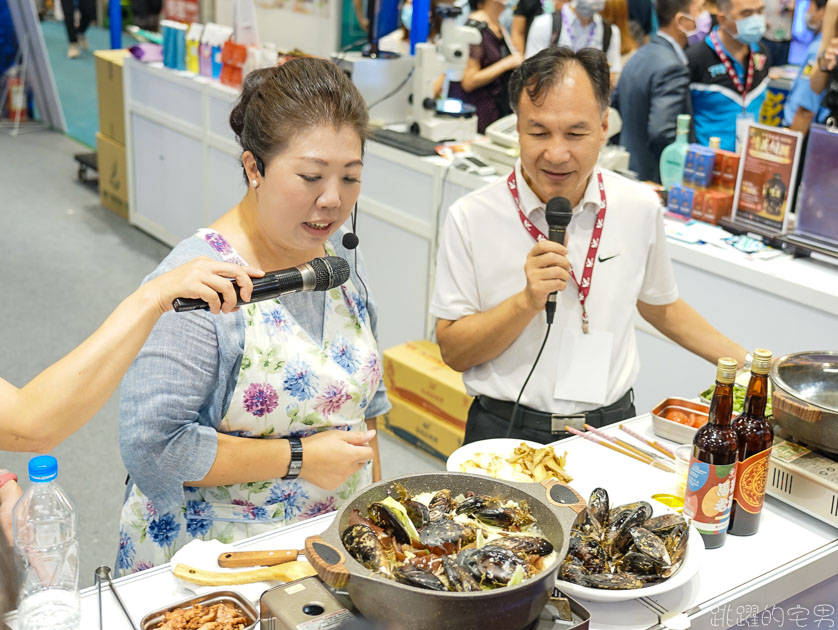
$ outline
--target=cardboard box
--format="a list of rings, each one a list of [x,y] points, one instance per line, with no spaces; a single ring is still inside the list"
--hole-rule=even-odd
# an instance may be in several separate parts
[[[426,410],[438,418],[464,430],[473,398],[467,394],[460,374],[449,367],[442,360],[439,348],[436,344],[429,341],[406,342],[383,351],[383,378],[388,390],[405,400]]]
[[[695,163],[692,182],[695,187],[702,188],[706,188],[710,186],[712,181],[715,156],[713,150],[703,147],[697,147],[696,152]]]
[[[124,50],[98,50],[94,52],[97,83],[99,118],[99,131],[121,145],[125,145],[124,109],[122,69],[124,60],[130,53]]]
[[[97,135],[97,153],[100,200],[102,205],[128,220],[128,198],[126,168],[126,154],[124,145],[116,142],[100,132]]]
[[[732,214],[733,194],[728,192],[711,190],[706,193],[703,200],[703,220],[716,226],[721,218],[729,217]]]
[[[695,189],[692,204],[691,217],[696,220],[704,220],[703,209],[704,198],[707,191],[703,189]]]
[[[422,408],[407,401],[390,391],[389,396],[392,406],[391,410],[384,415],[383,424],[378,427],[443,461],[454,451],[462,445],[464,437],[464,430],[446,421],[441,420]]]

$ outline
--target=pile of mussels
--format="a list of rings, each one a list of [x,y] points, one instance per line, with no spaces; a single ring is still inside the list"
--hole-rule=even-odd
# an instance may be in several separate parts
[[[542,537],[531,535],[537,525],[525,502],[512,504],[496,497],[469,494],[456,501],[448,489],[437,491],[427,505],[415,500],[403,487],[395,484],[386,499],[369,505],[367,518],[354,510],[341,537],[344,547],[363,566],[388,578],[411,586],[439,591],[480,591],[517,584],[542,570],[545,557],[553,553],[553,545]]]
[[[588,587],[611,590],[640,588],[666,580],[680,568],[686,552],[689,530],[687,522],[680,514],[667,514],[652,518],[652,506],[644,501],[623,505],[610,509],[607,492],[600,487],[592,492],[587,509],[582,513],[571,531],[569,550],[560,568],[559,579]]]

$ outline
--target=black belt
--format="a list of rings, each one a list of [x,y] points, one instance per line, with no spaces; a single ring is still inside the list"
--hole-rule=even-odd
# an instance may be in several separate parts
[[[613,404],[590,411],[573,414],[551,414],[520,405],[517,414],[516,426],[527,428],[539,431],[548,431],[552,433],[566,433],[565,426],[570,426],[583,432],[585,424],[598,428],[624,419],[624,412],[630,408],[634,399],[632,388],[626,394]],[[509,421],[514,407],[514,402],[498,400],[480,394],[477,398],[480,405],[485,411]]]

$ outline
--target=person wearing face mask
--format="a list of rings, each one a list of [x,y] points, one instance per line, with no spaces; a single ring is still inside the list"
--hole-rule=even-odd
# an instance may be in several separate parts
[[[518,50],[525,50],[528,33],[535,18],[543,13],[551,14],[555,11],[560,10],[564,3],[564,0],[519,0],[514,11],[514,16],[510,30],[511,38],[513,43]]]
[[[500,17],[509,3],[501,0],[469,0],[471,11],[466,25],[477,29],[481,34],[482,40],[480,44],[470,46],[469,55],[461,82],[450,82],[448,97],[460,99],[476,107],[478,122],[478,133],[484,133],[487,126],[499,119],[511,113],[508,95],[508,83],[511,72],[520,65],[523,58],[511,42],[507,30],[500,22]]]
[[[662,150],[674,141],[676,134],[676,121],[679,114],[692,114],[689,87],[690,78],[685,49],[687,45],[702,41],[711,29],[709,15],[704,8],[704,0],[657,0],[657,8],[660,24],[657,34],[630,59],[623,70],[612,98],[612,105],[621,115],[623,123],[618,142],[630,152],[630,168],[637,173],[640,179],[660,182],[659,163]]]
[[[551,45],[565,46],[577,51],[586,48],[594,48],[605,51],[613,81],[622,69],[621,54],[621,37],[619,29],[614,25],[602,19],[600,12],[604,9],[606,0],[571,0],[552,14],[546,14],[536,17],[529,31],[525,55],[528,58]]]
[[[155,274],[196,253],[235,264],[257,264],[269,270],[289,268],[322,256],[340,256],[350,261],[351,276],[342,286],[325,292],[300,292],[248,305],[232,315],[211,317],[201,311],[163,315],[124,379],[120,407],[120,450],[131,480],[121,514],[116,570],[123,575],[168,562],[174,552],[195,538],[234,541],[334,510],[378,475],[374,426],[378,415],[390,409],[381,380],[381,362],[375,335],[377,317],[362,258],[340,234],[359,196],[369,112],[357,88],[336,65],[323,59],[303,58],[249,73],[229,121],[240,145],[247,192],[231,210],[209,226],[178,244]]]
[[[812,90],[809,78],[817,63],[818,53],[822,44],[821,32],[827,0],[811,0],[806,12],[806,26],[816,34],[809,47],[799,73],[794,82],[785,103],[783,124],[792,129],[806,134],[812,121],[822,123],[828,118],[829,110],[822,106],[823,92],[817,93]]]
[[[737,134],[749,120],[757,121],[768,84],[768,54],[761,41],[766,29],[763,0],[719,0],[719,25],[702,41],[690,47],[687,51],[690,74],[690,89],[693,107],[693,126],[698,144],[708,145],[710,137],[716,136],[721,139],[721,149],[735,151]]]

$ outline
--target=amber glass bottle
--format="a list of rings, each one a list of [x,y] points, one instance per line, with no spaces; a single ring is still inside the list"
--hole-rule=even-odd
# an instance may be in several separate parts
[[[684,514],[691,519],[701,535],[707,548],[721,547],[725,542],[733,496],[738,448],[735,433],[730,425],[733,406],[733,384],[738,364],[733,358],[720,358],[717,365],[716,385],[709,412],[709,421],[695,434],[685,497]]]
[[[772,352],[758,348],[754,353],[750,380],[744,405],[743,413],[732,422],[732,426],[737,436],[738,448],[738,459],[735,490],[728,531],[732,535],[748,536],[757,532],[764,500],[770,454],[773,443],[773,428],[765,417],[765,413],[768,394],[768,375],[772,358]]]

